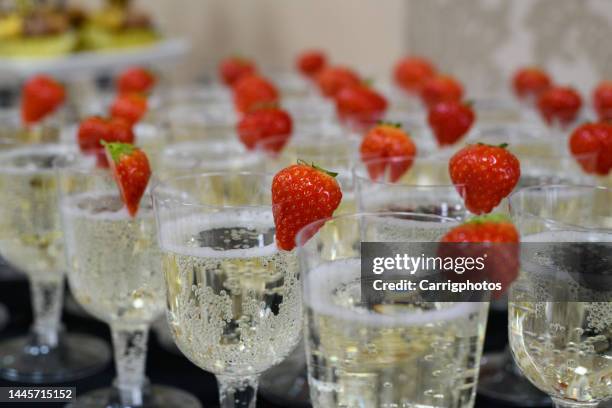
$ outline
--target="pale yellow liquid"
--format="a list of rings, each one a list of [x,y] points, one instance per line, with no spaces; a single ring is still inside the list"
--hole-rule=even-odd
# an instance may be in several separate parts
[[[137,218],[130,218],[120,199],[115,193],[95,193],[67,197],[62,204],[68,260],[68,277],[72,292],[79,303],[94,316],[106,322],[123,322],[146,323],[150,322],[162,313],[164,304],[163,281],[161,270],[161,254],[157,243],[155,222],[151,205],[145,197],[142,201]]]
[[[516,361],[521,370],[533,384],[551,396],[575,402],[594,403],[612,398],[612,301],[612,289],[606,292],[604,288],[596,292],[582,286],[568,276],[566,280],[547,278],[545,274],[532,267],[522,271],[519,280],[514,284],[509,304],[510,334],[510,343]],[[547,232],[526,237],[525,240],[553,243],[557,241],[576,242],[585,241],[588,236],[577,233],[562,233]],[[599,302],[579,302],[545,301],[553,299],[551,293],[579,292]]]
[[[358,260],[344,260],[325,264],[308,274],[305,279],[310,293],[306,305],[306,338],[311,396],[314,408],[425,407],[473,407],[476,382],[485,331],[487,303],[462,304],[419,302],[392,305],[375,305],[370,308],[360,304],[360,265]]]
[[[199,367],[216,374],[241,376],[260,373],[283,360],[298,343],[301,330],[301,299],[295,253],[277,250],[274,243],[272,217],[255,218],[249,229],[232,227],[232,219],[217,219],[215,226],[196,218],[189,220],[189,231],[173,228],[172,244],[163,245],[163,268],[166,281],[168,304],[167,316],[173,337],[180,350]]]
[[[53,159],[67,151],[59,146],[36,147],[32,146],[4,152],[0,155],[0,190],[2,198],[0,202],[0,253],[8,262],[34,279],[43,280],[61,280],[65,267],[59,216],[57,209],[58,192],[52,167]]]

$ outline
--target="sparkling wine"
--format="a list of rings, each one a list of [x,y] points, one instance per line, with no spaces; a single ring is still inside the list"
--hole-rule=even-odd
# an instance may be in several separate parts
[[[321,265],[306,276],[304,284],[312,295],[306,303],[306,339],[312,402],[314,407],[328,408],[333,407],[353,408],[370,407],[473,407],[475,387],[485,330],[487,303],[438,303],[413,301],[395,304],[379,304],[366,307],[361,301],[360,264],[358,260],[343,260]]]
[[[61,146],[42,146],[18,148],[0,153],[0,189],[2,196],[0,203],[0,252],[7,261],[34,279],[60,281],[64,272],[64,255],[57,206],[58,195],[53,168],[53,162],[56,157],[66,153],[66,149]]]
[[[510,327],[510,342],[515,359],[524,374],[539,388],[553,397],[584,403],[593,403],[612,398],[612,301],[612,287],[607,288],[599,282],[596,288],[584,282],[580,284],[569,276],[563,281],[559,272],[550,277],[541,265],[524,264],[519,280],[514,284],[509,305]],[[544,232],[523,237],[523,241],[549,243],[552,251],[556,242],[586,242],[593,239],[593,233]],[[578,291],[594,300],[603,300],[594,302],[562,301],[561,293],[578,293]],[[546,253],[538,255],[545,259]]]
[[[253,210],[203,219],[198,217],[187,217],[162,225],[163,268],[167,286],[167,314],[172,334],[179,349],[193,362],[209,372],[231,376],[242,376],[261,372],[285,358],[299,341],[301,326],[301,299],[295,253],[279,250],[274,243],[274,229],[271,212]]]
[[[64,219],[66,244],[68,259],[68,277],[73,294],[81,305],[94,316],[106,322],[120,322],[149,323],[163,312],[164,303],[163,282],[161,267],[161,254],[159,250],[152,207],[148,199],[143,198],[137,217],[131,218],[117,194],[100,192],[76,195],[66,198],[62,204],[62,215]]]

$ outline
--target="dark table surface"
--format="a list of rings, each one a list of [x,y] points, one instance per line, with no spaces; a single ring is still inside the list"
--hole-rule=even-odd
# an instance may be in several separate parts
[[[205,408],[212,407],[218,407],[216,383],[214,377],[198,368],[183,357],[168,351],[162,347],[153,333],[150,337],[147,365],[147,375],[153,383],[172,385],[187,391],[198,397]],[[9,308],[11,316],[10,325],[0,332],[0,342],[4,339],[25,333],[31,322],[31,311],[29,301],[28,285],[25,280],[0,281],[0,302]],[[485,347],[485,351],[501,351],[505,346],[507,339],[507,318],[505,313],[492,311],[489,318]],[[64,326],[70,331],[87,333],[96,335],[110,341],[109,332],[107,325],[92,319],[82,317],[66,311],[63,318]],[[110,366],[102,372],[92,377],[66,385],[75,386],[78,394],[109,385],[114,377],[114,368]],[[476,408],[504,408],[504,405],[479,397],[476,404]],[[260,395],[257,406],[263,408],[281,408],[282,406],[273,404]],[[27,385],[7,382],[0,380],[0,387],[6,386]],[[21,408],[25,408],[27,404],[21,403],[12,405]],[[36,406],[62,406],[55,404],[36,404]],[[0,404],[3,407],[9,407],[9,404]]]

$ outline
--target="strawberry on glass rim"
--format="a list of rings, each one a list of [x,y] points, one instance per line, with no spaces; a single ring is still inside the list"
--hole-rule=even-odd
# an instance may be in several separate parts
[[[612,121],[612,81],[606,80],[599,83],[593,91],[592,99],[593,101],[593,105],[600,121]]]
[[[292,133],[293,123],[291,116],[286,111],[275,106],[261,108],[245,114],[240,120],[237,125],[237,133],[242,143],[246,146],[248,150],[252,150],[259,146],[264,146],[267,153],[279,153],[288,141]]]
[[[401,87],[405,91],[412,94],[418,94],[426,81],[436,75],[436,70],[433,64],[425,58],[416,56],[408,56],[399,60],[395,66],[393,75],[395,83]]]
[[[372,180],[377,180],[384,175],[386,171],[389,171],[389,180],[393,182],[397,181],[409,170],[413,163],[416,155],[417,149],[409,134],[401,129],[401,125],[383,122],[369,130],[363,139],[359,149],[361,159],[366,166],[369,175]],[[380,159],[393,159],[388,161]]]
[[[41,121],[53,113],[64,103],[66,96],[66,92],[62,84],[61,84],[49,76],[40,74],[30,78],[23,86],[21,94],[21,114],[22,122],[27,126],[35,124]]]
[[[585,172],[602,176],[608,175],[612,168],[612,124],[604,122],[600,123],[587,123],[580,126],[573,131],[570,137],[569,144],[569,148],[572,154]]]
[[[575,122],[580,112],[582,105],[582,99],[579,93],[574,88],[563,86],[554,86],[541,93],[537,101],[538,109],[543,120],[550,126],[559,126],[564,128]]]
[[[254,62],[247,58],[239,56],[233,56],[223,59],[218,66],[218,74],[224,84],[230,87],[234,85],[243,77],[256,74],[257,70]]]
[[[350,85],[343,88],[335,95],[336,112],[339,118],[342,122],[359,127],[366,127],[371,126],[379,121],[383,118],[388,106],[388,103],[385,97],[375,90],[368,83],[360,83],[362,84]]]
[[[283,169],[274,176],[272,183],[272,208],[276,231],[276,241],[279,248],[285,250],[292,250],[296,245],[295,239],[298,232],[307,225],[318,220],[331,217],[341,202],[342,194],[340,186],[335,178],[338,174],[329,172],[314,165],[299,161],[298,163]]]
[[[151,171],[148,159],[145,153],[140,149],[131,144],[123,143],[109,143],[102,141],[112,173],[117,184],[122,200],[126,207],[131,217],[135,217],[138,211],[141,199],[147,187],[151,175]]]
[[[425,81],[420,91],[420,96],[424,105],[429,107],[441,102],[448,101],[458,101],[462,100],[464,92],[463,87],[459,81],[453,77],[448,75],[438,75],[430,78]]]
[[[471,212],[478,215],[490,213],[505,198],[512,192],[519,180],[521,172],[520,163],[516,156],[506,149],[507,144],[495,146],[479,143],[467,146],[455,153],[449,161],[449,174],[452,181],[456,186],[461,186],[461,190],[466,207]]]
[[[151,93],[157,82],[156,77],[153,72],[143,67],[138,66],[129,68],[120,73],[116,80],[116,87],[120,94],[127,93],[134,93],[147,94]]]
[[[277,105],[280,99],[279,92],[274,84],[264,77],[255,74],[245,76],[238,80],[233,88],[234,105],[237,111],[243,114],[265,105]]]
[[[462,277],[474,281],[490,281],[494,283],[500,283],[501,290],[493,293],[494,298],[500,298],[518,276],[520,259],[520,235],[508,216],[501,214],[489,214],[481,216],[474,217],[447,232],[442,238],[439,250],[441,256],[445,257],[449,256],[475,259],[480,258],[485,258],[485,267],[482,271],[475,270],[471,271],[469,276]],[[468,244],[466,245],[454,245],[456,244]]]
[[[296,62],[296,66],[299,72],[305,76],[309,78],[314,78],[327,64],[327,58],[324,52],[320,50],[307,50],[298,55]]]
[[[438,143],[439,146],[453,145],[463,137],[469,131],[473,124],[476,116],[470,103],[454,101],[444,101],[434,105],[429,108],[428,117],[428,122]]]
[[[525,67],[517,70],[512,79],[512,87],[517,97],[522,100],[529,101],[535,101],[541,93],[547,90],[553,85],[549,75],[539,67]]]
[[[111,105],[110,112],[111,117],[116,118],[122,118],[132,126],[139,122],[145,115],[148,109],[148,104],[147,99],[143,94],[137,93],[125,93],[117,96]]]

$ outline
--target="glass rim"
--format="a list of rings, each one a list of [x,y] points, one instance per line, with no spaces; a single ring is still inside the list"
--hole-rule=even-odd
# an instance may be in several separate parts
[[[295,237],[296,247],[299,248],[304,247],[313,235],[308,236],[308,231],[314,228],[319,228],[329,221],[332,221],[352,218],[357,219],[372,216],[382,217],[398,215],[403,216],[414,216],[420,218],[412,221],[424,222],[428,219],[433,220],[443,220],[446,222],[458,224],[459,222],[457,219],[438,215],[413,212],[391,211],[380,212],[372,211],[357,211],[359,212],[338,215],[324,218],[309,223],[301,228],[297,233]]]
[[[258,176],[272,180],[275,174],[266,172],[244,171],[238,171],[236,172],[203,172],[166,178],[161,178],[155,174],[152,175],[150,182],[151,187],[150,192],[154,204],[159,200],[163,200],[161,190],[163,187],[172,188],[170,183],[188,179],[209,178],[217,176],[225,176],[229,177],[242,176]],[[272,208],[272,204],[266,205],[236,205],[232,206],[226,205],[219,205],[188,202],[171,197],[171,201],[177,206],[195,208],[237,209]],[[174,190],[178,193],[186,192],[183,190]]]
[[[418,160],[420,162],[441,162],[448,161],[447,157],[434,155],[435,156],[420,156],[417,154],[412,156],[395,156],[384,158],[375,158],[364,160],[358,155],[354,159],[354,164],[351,169],[355,181],[360,180],[372,184],[392,186],[399,188],[403,187],[408,188],[441,188],[439,189],[454,187],[466,188],[464,183],[458,184],[453,183],[447,184],[407,184],[399,182],[394,182],[382,180],[373,180],[363,171],[367,172],[367,164],[387,163],[391,163],[402,160],[411,159],[415,162]],[[408,169],[406,173],[410,172],[412,169]]]
[[[55,172],[55,162],[59,159],[75,154],[77,151],[75,146],[58,143],[26,143],[13,145],[6,149],[0,150],[0,173],[7,174],[11,173],[28,174],[46,174]],[[13,166],[7,166],[1,163],[3,158],[20,157],[29,153],[34,153],[34,155],[44,155],[46,152],[58,155],[52,160],[51,167],[45,168],[28,168]]]
[[[530,192],[548,190],[550,191],[564,189],[574,189],[594,191],[605,191],[612,194],[612,189],[604,186],[599,186],[580,184],[544,184],[537,186],[531,186],[522,188],[515,192],[514,192],[507,197],[511,216],[514,218],[515,214],[519,216],[524,215],[551,223],[560,226],[575,229],[579,231],[585,231],[602,232],[608,234],[612,233],[612,228],[608,227],[589,227],[581,225],[559,221],[549,217],[546,217],[527,211],[518,210],[517,207],[512,205],[513,201],[516,202],[520,196]]]
[[[53,161],[52,169],[59,173],[67,173],[88,175],[105,174],[112,176],[110,168],[104,168],[96,166],[96,157],[94,153],[85,153],[79,150],[77,146],[75,149],[70,151],[68,155],[56,157]],[[84,165],[87,164],[94,164],[86,167],[84,166],[77,166],[80,164]]]
[[[307,142],[299,144],[295,147],[327,146],[344,145],[350,146],[357,143],[349,135],[345,135],[340,127],[336,128],[329,132],[321,132],[321,129],[315,129],[307,131],[296,129],[294,128],[290,136],[275,136],[263,139],[255,143],[255,150],[259,150],[263,147],[276,142],[286,140],[285,146],[296,146],[291,142]],[[325,135],[318,136],[315,138],[309,137],[314,134],[320,135],[318,134],[325,133]],[[316,142],[313,144],[309,144],[308,142]],[[327,143],[329,142],[337,142],[335,143]]]

